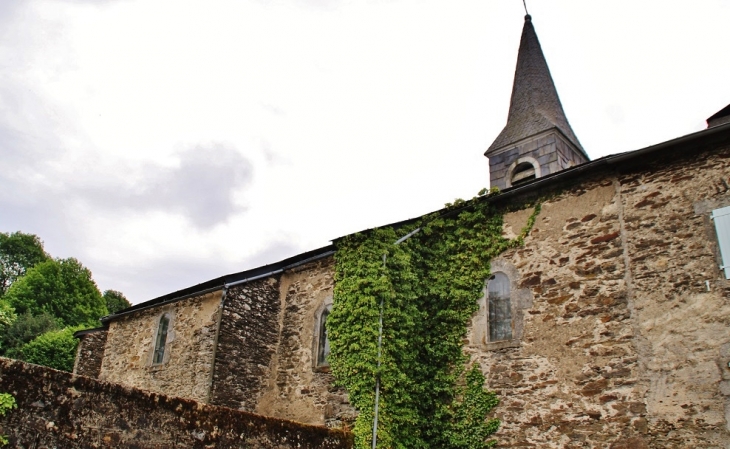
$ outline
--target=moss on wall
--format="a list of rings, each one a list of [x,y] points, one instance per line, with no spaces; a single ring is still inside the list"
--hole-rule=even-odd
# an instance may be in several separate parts
[[[172,447],[203,448],[211,447],[222,448],[281,449],[292,448],[307,449],[311,448],[338,449],[351,448],[352,436],[345,432],[264,417],[237,410],[206,405],[190,400],[161,395],[21,362],[0,358],[0,390],[14,394],[19,408],[0,419],[0,425],[8,436],[11,447],[61,447],[70,449],[100,447],[133,448],[168,448]]]

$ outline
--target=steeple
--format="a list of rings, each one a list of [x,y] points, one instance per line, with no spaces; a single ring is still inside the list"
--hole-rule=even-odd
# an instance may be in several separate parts
[[[530,15],[526,15],[521,38],[507,123],[502,131],[485,153],[490,161],[490,185],[504,188],[588,161],[588,157],[574,133],[566,117],[535,31]]]

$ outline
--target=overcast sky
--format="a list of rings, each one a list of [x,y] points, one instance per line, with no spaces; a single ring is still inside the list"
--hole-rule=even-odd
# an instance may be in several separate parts
[[[190,0],[0,0],[0,232],[23,231],[39,235],[53,257],[76,257],[91,269],[100,288],[122,290],[134,304],[219,276],[270,263],[321,246],[342,235],[427,213],[456,198],[470,198],[488,184],[488,163],[483,153],[505,124],[524,13],[521,0]],[[633,150],[703,129],[707,118],[730,102],[730,61],[727,36],[730,0],[531,0],[527,4],[571,126],[591,158]]]

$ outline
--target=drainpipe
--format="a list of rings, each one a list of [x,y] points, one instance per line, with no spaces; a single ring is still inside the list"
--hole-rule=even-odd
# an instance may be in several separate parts
[[[376,449],[379,406],[380,386],[380,373],[382,350],[383,324],[383,315],[384,303],[382,295],[380,302],[379,319],[378,349],[377,358],[377,369],[375,393],[374,418],[372,436],[372,449]],[[418,228],[395,241],[393,245],[398,245],[411,237],[420,231],[422,228]],[[383,268],[386,268],[387,253],[383,253]]]

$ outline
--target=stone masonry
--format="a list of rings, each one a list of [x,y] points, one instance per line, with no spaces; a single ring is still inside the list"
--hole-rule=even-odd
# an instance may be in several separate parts
[[[80,337],[80,341],[77,350],[77,354],[75,362],[74,373],[80,375],[86,376],[94,378],[98,378],[101,372],[101,367],[104,356],[104,352],[106,343],[107,333],[106,329],[102,328],[84,332],[84,335]]]
[[[665,155],[676,162],[668,166],[654,162],[598,176],[550,194],[534,227],[523,248],[510,250],[500,257],[497,265],[514,267],[520,275],[513,282],[513,291],[528,288],[532,294],[532,305],[519,313],[524,304],[513,300],[513,315],[522,321],[513,325],[525,329],[521,338],[492,349],[477,329],[471,328],[467,351],[484,370],[490,387],[498,392],[502,401],[496,413],[504,422],[498,436],[501,447],[578,448],[730,448],[730,368],[730,284],[718,269],[717,242],[709,216],[711,208],[730,204],[730,148],[712,153]],[[524,224],[528,211],[519,211],[505,216],[505,234],[514,235]],[[485,319],[477,315],[473,323],[483,323]]]
[[[268,416],[276,416],[305,423],[340,427],[353,421],[356,414],[347,399],[347,395],[343,390],[333,387],[333,378],[326,367],[315,368],[316,317],[325,301],[332,298],[334,267],[334,260],[330,257],[284,273],[281,279],[281,306],[283,311],[281,315],[279,344],[276,354],[272,360],[268,387],[254,412]]]
[[[220,312],[221,291],[217,291],[138,312],[110,322],[99,379],[165,394],[169,394],[207,403],[209,398],[216,335]],[[165,361],[161,364],[152,364],[152,356],[157,328],[160,318],[165,312],[171,316],[168,334]]]
[[[344,449],[352,447],[352,435],[341,431],[299,424],[294,422],[262,417],[241,411],[201,404],[192,400],[172,397],[109,383],[48,368],[0,358],[0,391],[9,392],[15,397],[18,407],[0,418],[0,434],[7,435],[11,448],[53,448],[76,449],[111,448],[146,449],[190,448],[195,449],[213,448],[288,449]]]
[[[225,296],[218,340],[212,386],[211,403],[253,412],[267,386],[266,382],[270,375],[271,361],[278,345],[280,305],[279,298],[279,282],[277,276],[230,287]]]

